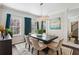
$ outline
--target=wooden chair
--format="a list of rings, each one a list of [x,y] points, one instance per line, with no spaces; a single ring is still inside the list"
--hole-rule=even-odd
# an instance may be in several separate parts
[[[29,35],[26,36],[26,34],[24,40],[25,38],[25,49],[28,45],[28,51],[30,51],[30,49],[31,45],[30,47],[31,43],[29,37]]]
[[[39,51],[41,51],[47,47],[48,46],[43,43],[41,43],[36,39],[32,39],[32,55],[33,53],[34,48],[36,51],[37,49],[37,55],[39,55]]]
[[[61,40],[57,43],[52,42],[46,45],[54,52],[57,52],[57,55],[62,54],[62,49],[61,49],[63,41],[63,39]]]

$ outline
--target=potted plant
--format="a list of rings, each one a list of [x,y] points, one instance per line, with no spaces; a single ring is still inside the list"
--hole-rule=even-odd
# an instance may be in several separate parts
[[[37,31],[37,36],[43,36],[41,35],[47,31],[43,28],[43,20],[41,23],[41,30],[39,27],[39,22],[37,22],[37,30],[36,33]]]
[[[6,28],[5,32],[5,36],[6,35],[10,34],[11,37],[13,37],[13,34],[10,28]]]
[[[38,29],[37,32],[37,36],[43,36],[41,35],[46,32],[45,31],[44,29]]]

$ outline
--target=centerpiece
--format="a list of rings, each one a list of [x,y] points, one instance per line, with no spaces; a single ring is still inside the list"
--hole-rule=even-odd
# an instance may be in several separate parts
[[[47,31],[44,29],[43,21],[41,21],[41,27],[40,29],[39,22],[37,22],[37,31],[36,29],[37,36],[41,37],[43,34],[44,33]]]
[[[37,32],[37,36],[42,37],[42,34],[46,32],[45,31],[44,29],[38,29]]]

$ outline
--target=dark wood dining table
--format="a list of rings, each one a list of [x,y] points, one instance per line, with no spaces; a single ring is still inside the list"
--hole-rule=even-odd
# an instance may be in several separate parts
[[[54,40],[58,38],[58,36],[52,35],[43,35],[45,36],[41,35],[43,36],[39,36],[36,34],[30,34],[31,37],[39,40],[44,42],[44,44],[48,44]],[[48,47],[43,50],[44,52],[45,50],[45,54],[49,54],[48,53],[49,48]]]
[[[42,36],[44,35],[40,36],[36,35],[38,34],[31,34],[30,36],[33,38],[37,39],[44,42],[46,44],[50,43],[51,41],[56,39],[57,37],[58,39],[58,36],[52,35],[48,35]]]

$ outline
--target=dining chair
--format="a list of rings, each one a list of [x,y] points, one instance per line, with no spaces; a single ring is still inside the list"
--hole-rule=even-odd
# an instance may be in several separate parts
[[[32,39],[32,49],[31,53],[33,54],[33,51],[34,49],[37,50],[37,55],[39,55],[39,52],[46,48],[48,46],[46,45],[45,44],[40,42],[36,39]]]
[[[28,34],[26,37],[26,34],[24,40],[25,38],[25,49],[27,46],[28,50],[29,51],[30,51],[31,43],[29,38],[30,38]]]
[[[73,43],[75,43],[75,39],[76,41],[75,37],[72,37],[73,33],[71,32],[68,37],[69,37],[69,41]]]
[[[57,55],[62,54],[62,50],[61,46],[62,48],[63,39],[58,42],[59,43],[52,42],[46,45],[54,52],[57,52]]]
[[[73,49],[66,47],[63,46],[62,49],[62,55],[73,55]]]

